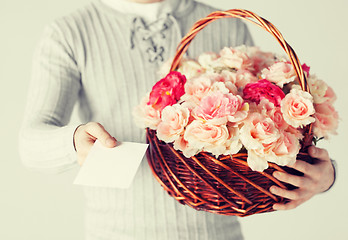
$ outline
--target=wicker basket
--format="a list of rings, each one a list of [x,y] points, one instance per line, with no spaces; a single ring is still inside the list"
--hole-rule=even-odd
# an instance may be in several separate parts
[[[188,205],[197,210],[202,210],[214,213],[226,215],[248,216],[253,214],[273,211],[272,207],[274,203],[285,203],[289,200],[274,195],[268,191],[272,185],[276,185],[282,188],[293,189],[293,186],[283,183],[274,178],[272,174],[275,170],[300,175],[301,173],[286,167],[281,167],[275,164],[269,163],[269,168],[262,172],[253,171],[248,166],[247,161],[247,152],[242,152],[229,156],[222,156],[215,158],[210,154],[202,152],[190,158],[186,158],[178,151],[173,148],[172,144],[168,144],[158,140],[155,131],[147,129],[147,140],[150,145],[148,152],[148,162],[155,177],[168,193],[182,204]],[[299,61],[293,49],[289,46],[280,33],[271,23],[249,11],[236,9],[225,11],[220,11],[214,12],[196,22],[187,35],[184,37],[179,45],[171,66],[171,71],[176,70],[183,55],[196,34],[211,22],[221,18],[239,18],[247,20],[259,26],[273,35],[277,40],[289,57],[292,64],[295,70],[301,86],[303,90],[309,91],[307,86],[306,77]],[[311,125],[305,129],[305,138],[302,144],[302,148],[297,159],[308,160],[308,154],[305,153],[306,146],[310,145],[312,140]]]

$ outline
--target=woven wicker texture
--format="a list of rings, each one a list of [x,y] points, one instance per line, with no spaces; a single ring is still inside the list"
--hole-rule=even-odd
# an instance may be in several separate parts
[[[197,210],[202,210],[219,214],[227,215],[246,216],[254,214],[273,211],[272,207],[274,203],[284,203],[289,200],[274,195],[268,191],[272,185],[276,185],[282,188],[293,189],[293,186],[280,182],[271,175],[276,170],[284,172],[291,172],[292,174],[301,175],[301,173],[286,167],[281,167],[275,164],[269,163],[269,168],[262,172],[252,171],[247,164],[247,153],[243,152],[229,156],[221,156],[217,159],[211,155],[206,153],[200,153],[193,157],[187,158],[173,148],[172,144],[167,144],[159,140],[156,136],[155,131],[147,129],[147,140],[150,145],[148,152],[148,162],[155,177],[168,193],[182,204],[188,205]],[[275,26],[263,18],[250,11],[238,9],[214,12],[196,22],[189,32],[182,40],[178,46],[177,51],[171,66],[171,71],[176,70],[182,57],[188,49],[189,45],[196,35],[206,26],[213,21],[223,18],[239,18],[252,22],[273,35],[287,54],[296,72],[299,83],[303,90],[308,91],[307,81],[299,60],[295,52],[284,39],[281,33],[277,30]],[[308,154],[305,153],[306,146],[310,145],[312,140],[311,125],[305,129],[305,138],[302,144],[302,149],[297,158],[309,161]]]

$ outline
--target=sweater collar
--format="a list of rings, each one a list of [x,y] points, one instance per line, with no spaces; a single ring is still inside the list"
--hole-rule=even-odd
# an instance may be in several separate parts
[[[143,17],[133,12],[123,12],[110,6],[105,4],[102,0],[95,0],[95,6],[104,12],[113,15],[125,23],[129,28],[129,48],[133,49],[137,48],[148,55],[149,62],[155,63],[155,62],[159,63],[164,61],[165,59],[164,55],[168,55],[169,51],[166,46],[167,38],[168,34],[170,34],[173,41],[179,43],[182,37],[181,30],[177,19],[183,17],[193,10],[195,3],[193,0],[164,0],[165,6],[163,6],[167,11],[162,10],[158,15],[156,20],[148,23]],[[122,0],[113,0],[117,2]]]
[[[168,12],[172,9],[169,3],[171,1],[163,1],[151,3],[139,3],[126,0],[100,0],[102,3],[108,6],[113,9],[122,13],[129,14],[141,17],[144,21],[149,22],[153,22],[157,20],[163,12]]]
[[[191,11],[195,4],[194,0],[165,0],[158,4],[158,10],[156,18],[161,18],[166,15],[170,14],[175,17],[180,17],[185,15]],[[127,7],[118,8],[118,6],[127,0],[94,0],[94,5],[106,12],[117,15],[123,14],[124,18],[133,20],[135,17],[139,17],[144,18],[137,13],[137,12],[129,10],[129,6]],[[131,2],[127,2],[127,4],[146,5],[146,4],[137,3]],[[110,5],[107,3],[114,1],[114,4]],[[155,9],[157,7],[152,7]],[[154,4],[153,6],[155,6],[155,2]]]

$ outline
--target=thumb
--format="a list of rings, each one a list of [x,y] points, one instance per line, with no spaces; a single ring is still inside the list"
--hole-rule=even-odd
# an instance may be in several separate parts
[[[324,149],[319,148],[315,146],[310,146],[308,150],[308,152],[311,157],[319,159],[325,161],[330,161],[330,158],[328,152]]]

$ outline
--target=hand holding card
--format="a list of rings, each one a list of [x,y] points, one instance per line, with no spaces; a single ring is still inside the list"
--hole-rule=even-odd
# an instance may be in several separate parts
[[[109,148],[105,147],[97,140],[94,144],[89,153],[74,182],[74,184],[100,187],[123,188],[128,188],[131,184],[147,148],[148,144],[128,142],[117,142],[117,146],[113,148]]]

